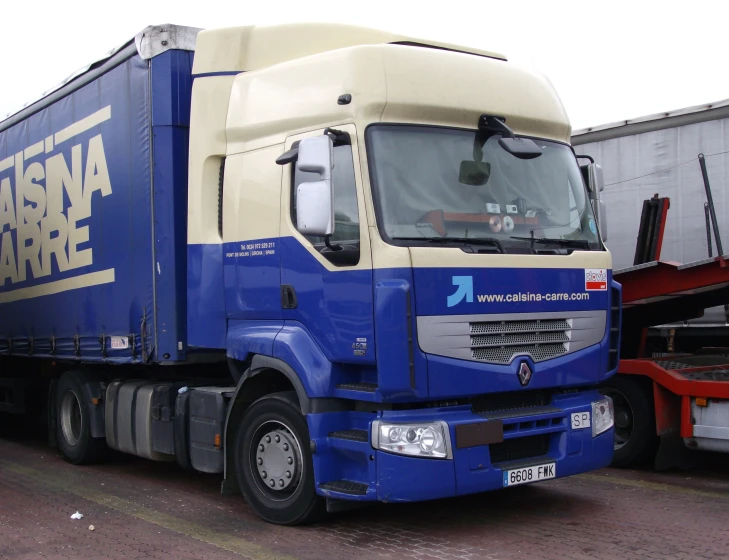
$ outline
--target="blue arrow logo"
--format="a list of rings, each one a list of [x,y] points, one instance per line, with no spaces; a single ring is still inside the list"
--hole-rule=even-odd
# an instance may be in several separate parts
[[[452,284],[458,288],[452,295],[447,296],[447,306],[450,308],[460,303],[465,298],[468,303],[473,303],[473,276],[452,276]]]

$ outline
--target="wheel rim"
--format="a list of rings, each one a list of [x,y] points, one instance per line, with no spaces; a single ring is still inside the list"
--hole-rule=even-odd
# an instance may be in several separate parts
[[[78,443],[81,437],[81,407],[78,399],[72,391],[66,391],[63,396],[60,409],[61,428],[64,438],[69,445],[74,446]]]
[[[273,501],[282,502],[292,498],[300,486],[304,467],[302,450],[298,439],[291,428],[281,421],[269,421],[260,425],[254,433],[249,454],[250,460],[250,471],[258,489],[267,497]]]
[[[619,450],[627,444],[633,432],[634,418],[633,410],[625,396],[618,390],[610,388],[603,393],[612,398],[614,407],[615,420],[614,427],[614,450]]]

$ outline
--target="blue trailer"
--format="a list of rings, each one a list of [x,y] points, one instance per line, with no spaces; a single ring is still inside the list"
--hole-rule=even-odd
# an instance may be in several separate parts
[[[559,99],[545,80],[512,67],[501,55],[356,28],[324,25],[234,28],[206,31],[169,25],[153,27],[0,124],[0,412],[29,413],[35,391],[47,391],[49,431],[66,459],[77,464],[101,459],[109,448],[224,476],[223,491],[243,494],[256,512],[269,521],[287,524],[310,522],[323,512],[375,501],[414,501],[460,495],[580,473],[610,464],[613,446],[612,402],[597,387],[617,370],[621,288],[613,279],[599,211],[599,167],[579,164],[568,142],[570,128]],[[490,79],[501,85],[484,98],[478,84]]]
[[[73,83],[73,91],[52,102],[39,102],[0,125],[0,179],[2,203],[2,301],[0,352],[44,358],[69,359],[83,358],[84,362],[127,364],[185,360],[187,344],[185,318],[187,163],[192,52],[171,50],[148,61],[132,55],[84,85]]]

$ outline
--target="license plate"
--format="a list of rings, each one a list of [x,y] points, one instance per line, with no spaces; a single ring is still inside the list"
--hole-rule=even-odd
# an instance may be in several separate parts
[[[503,487],[518,485],[555,478],[556,466],[555,462],[547,464],[540,465],[504,471],[503,476]]]
[[[574,413],[571,414],[571,425],[572,429],[580,429],[589,428],[591,425],[590,411]]]

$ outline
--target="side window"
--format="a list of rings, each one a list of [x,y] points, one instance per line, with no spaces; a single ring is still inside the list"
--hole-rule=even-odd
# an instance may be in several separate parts
[[[335,221],[334,233],[329,240],[331,248],[327,246],[325,238],[318,236],[307,236],[307,238],[321,254],[337,266],[352,266],[358,264],[359,260],[360,236],[356,186],[353,162],[353,154],[351,145],[337,145],[333,149],[333,166],[332,175]],[[291,196],[291,216],[293,224],[296,225],[296,187],[303,182],[320,180],[317,174],[298,171],[294,163],[294,173]]]

